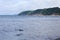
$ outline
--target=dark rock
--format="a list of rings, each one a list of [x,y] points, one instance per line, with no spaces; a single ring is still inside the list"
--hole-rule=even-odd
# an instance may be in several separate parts
[[[60,38],[56,38],[58,39],[54,39],[56,40],[60,40]]]
[[[17,29],[20,31],[25,31],[22,29]]]
[[[17,31],[25,31],[22,29],[14,29]]]
[[[24,34],[21,33],[20,34],[16,34],[16,36],[20,36]]]

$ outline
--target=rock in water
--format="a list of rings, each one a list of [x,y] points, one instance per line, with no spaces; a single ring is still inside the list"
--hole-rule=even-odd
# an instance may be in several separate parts
[[[20,34],[16,34],[16,36],[20,36],[24,34],[21,33]]]
[[[22,29],[17,29],[20,31],[25,31]]]
[[[60,38],[56,38],[58,39],[54,39],[56,40],[60,40]]]

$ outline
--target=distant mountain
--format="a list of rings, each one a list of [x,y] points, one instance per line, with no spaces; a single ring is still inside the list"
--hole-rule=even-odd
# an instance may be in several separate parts
[[[39,9],[31,11],[24,11],[18,14],[19,15],[60,15],[60,8],[58,7],[55,7],[51,8]]]

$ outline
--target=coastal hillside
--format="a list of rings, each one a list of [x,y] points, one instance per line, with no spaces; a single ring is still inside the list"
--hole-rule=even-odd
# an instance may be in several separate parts
[[[50,8],[38,9],[31,11],[32,10],[28,11],[24,11],[18,14],[19,15],[60,15],[60,8],[58,7],[52,7],[54,8]]]

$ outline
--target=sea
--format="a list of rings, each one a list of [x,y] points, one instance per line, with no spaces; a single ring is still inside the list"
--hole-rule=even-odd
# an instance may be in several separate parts
[[[1,15],[0,18],[0,40],[54,40],[58,38],[60,38],[60,16],[24,16],[10,15]]]

